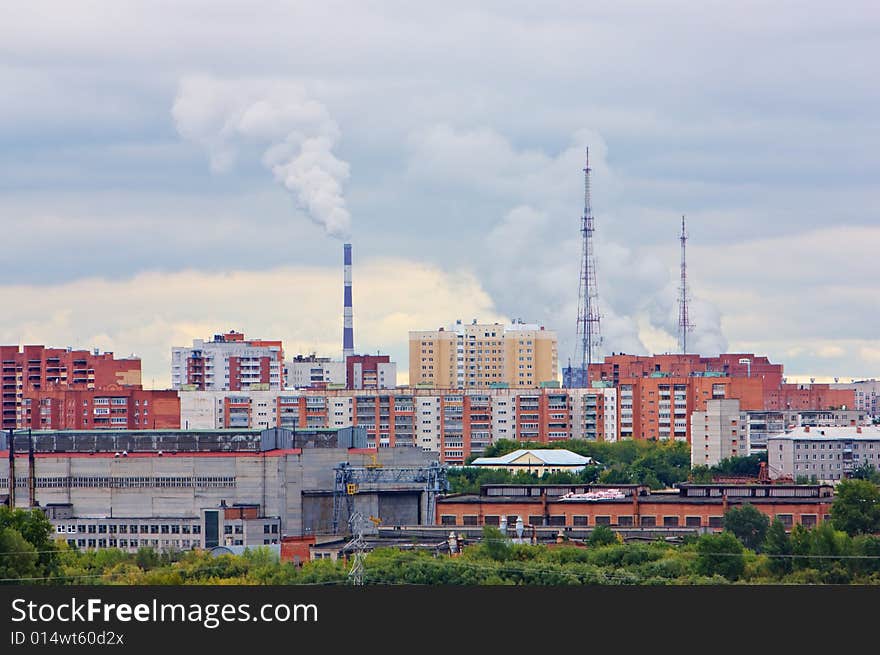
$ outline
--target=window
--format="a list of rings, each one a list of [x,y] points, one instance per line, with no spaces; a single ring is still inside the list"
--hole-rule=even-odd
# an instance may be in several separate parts
[[[225,525],[224,528],[224,534],[227,535],[231,535],[232,533],[232,526],[230,525]]]
[[[702,522],[701,517],[697,516],[686,516],[686,521],[685,523],[686,527],[701,527]]]
[[[664,527],[679,527],[679,516],[663,516],[663,523]]]
[[[532,526],[544,526],[544,520],[542,515],[530,515],[528,518],[528,524]]]
[[[464,526],[478,526],[478,516],[474,515],[465,515],[462,517]]]
[[[633,517],[629,515],[617,516],[618,525],[622,527],[628,527],[633,526]]]
[[[588,516],[573,516],[573,526],[588,526]]]
[[[600,515],[595,517],[595,525],[599,526],[600,525],[610,525],[611,521],[609,516],[604,516]]]
[[[456,516],[452,515],[441,515],[441,525],[457,525]]]
[[[648,515],[646,516],[641,516],[640,523],[642,527],[656,527],[656,517]]]
[[[817,515],[805,514],[801,514],[801,524],[805,527],[815,527],[817,524]]]
[[[776,518],[778,518],[782,523],[784,527],[788,528],[792,527],[793,523],[793,514],[776,514]]]
[[[723,516],[709,516],[709,528],[723,528]]]
[[[491,525],[498,526],[500,523],[499,516],[495,515],[486,515],[483,520],[484,525]]]
[[[549,518],[549,526],[565,526],[566,522],[565,519],[565,515],[551,515]]]

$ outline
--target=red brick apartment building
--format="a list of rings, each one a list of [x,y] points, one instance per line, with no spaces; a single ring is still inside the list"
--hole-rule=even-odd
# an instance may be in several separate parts
[[[138,388],[110,385],[98,390],[54,390],[30,393],[23,396],[22,415],[19,427],[37,430],[86,430],[103,428],[120,430],[155,429],[178,429],[180,425],[180,402],[177,392],[172,390],[145,390]]]
[[[67,348],[48,348],[42,345],[0,346],[0,426],[4,429],[24,427],[24,402],[26,398],[39,400],[44,393],[66,390],[86,392],[111,387],[141,389],[141,360],[136,358],[115,359],[112,352],[100,353],[96,351],[78,350]]]
[[[587,491],[612,488],[607,485],[484,485],[479,494],[454,494],[437,499],[436,524],[447,526],[469,526],[498,525],[503,516],[511,528],[519,516],[526,526],[553,526],[576,529],[606,525],[623,528],[702,528],[721,531],[724,513],[731,507],[749,503],[772,519],[778,517],[788,529],[797,523],[809,528],[829,518],[833,499],[833,488],[829,485],[763,485],[683,484],[672,492],[651,492],[648,487],[636,485],[617,485],[613,487],[624,494],[620,499],[588,500],[562,497],[567,493],[583,494]]]
[[[821,410],[846,409],[855,409],[855,389],[833,389],[827,384],[782,384],[779,389],[770,391],[766,396],[764,409],[773,410]]]

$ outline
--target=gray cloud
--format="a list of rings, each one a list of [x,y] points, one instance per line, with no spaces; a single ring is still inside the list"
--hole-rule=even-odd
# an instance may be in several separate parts
[[[338,261],[338,250],[310,220],[317,211],[351,211],[356,259],[402,253],[448,271],[474,271],[500,311],[542,321],[559,330],[563,361],[574,326],[583,145],[594,148],[594,198],[601,307],[607,349],[630,351],[674,348],[677,218],[689,215],[695,344],[706,349],[728,347],[766,352],[798,373],[877,375],[876,242],[880,137],[875,109],[880,98],[873,62],[880,56],[876,35],[880,15],[872,2],[854,3],[843,10],[827,3],[704,5],[682,2],[574,6],[567,2],[446,3],[441,10],[402,2],[383,5],[381,13],[365,3],[205,2],[178,4],[94,2],[89,9],[37,1],[10,6],[0,26],[0,88],[0,219],[7,248],[2,287],[24,281],[48,285],[87,277],[130,278],[151,271],[258,269]],[[221,167],[235,159],[234,170],[214,176],[197,149],[181,139],[169,111],[181,80],[196,70],[240,85],[217,144],[206,131],[194,134]],[[305,125],[317,140],[310,151],[291,146],[263,159],[272,143],[285,143],[289,125]],[[298,197],[308,183],[332,191]],[[326,170],[317,181],[304,172]]]

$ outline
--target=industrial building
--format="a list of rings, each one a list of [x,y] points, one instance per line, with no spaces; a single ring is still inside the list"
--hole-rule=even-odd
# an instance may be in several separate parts
[[[222,390],[279,390],[285,388],[282,341],[268,341],[253,339],[246,339],[244,334],[234,331],[223,334],[216,334],[211,341],[196,339],[191,347],[172,347],[172,365],[171,376],[173,389]]]
[[[604,525],[622,528],[671,529],[684,528],[722,530],[724,513],[730,508],[749,503],[772,519],[778,518],[789,528],[796,524],[811,527],[829,518],[833,497],[833,488],[827,485],[739,484],[680,484],[676,490],[653,492],[645,485],[483,485],[479,494],[450,494],[437,500],[437,524],[444,526],[466,526],[499,525],[503,519],[510,526],[521,520],[525,526],[553,526],[567,531]]]
[[[459,389],[477,387],[505,386],[512,387],[540,387],[547,384],[558,386],[558,359],[556,334],[540,325],[517,322],[509,324],[479,324],[475,319],[472,324],[463,324],[459,319],[450,329],[442,328],[431,331],[410,331],[409,336],[409,381],[412,386]]]
[[[277,392],[220,392],[180,391],[181,425],[190,429],[253,428],[340,428],[354,425],[365,427],[369,447],[416,446],[439,454],[441,461],[451,464],[463,463],[468,456],[480,454],[486,446],[500,439],[546,442],[570,439],[617,440],[617,390],[612,388],[576,389],[507,389],[439,390],[401,387],[393,390],[308,390]]]
[[[815,428],[805,426],[785,433],[770,436],[767,441],[768,466],[772,477],[808,478],[826,482],[835,482],[850,477],[854,470],[866,464],[880,470],[880,428],[871,426],[825,427]]]
[[[0,428],[5,429],[28,427],[25,405],[37,406],[47,391],[86,391],[110,388],[141,388],[141,359],[133,357],[118,359],[110,352],[75,350],[71,348],[48,348],[42,345],[27,345],[23,346],[0,346]]]
[[[358,511],[386,525],[431,524],[434,516],[433,500],[445,479],[435,457],[416,448],[367,449],[363,427],[338,429],[82,431],[35,431],[14,433],[14,457],[10,452],[10,433],[0,434],[0,449],[9,466],[0,476],[0,494],[11,506],[43,508],[56,530],[56,538],[84,548],[117,547],[127,549],[149,546],[161,549],[274,544],[284,537],[344,532],[350,511]]]

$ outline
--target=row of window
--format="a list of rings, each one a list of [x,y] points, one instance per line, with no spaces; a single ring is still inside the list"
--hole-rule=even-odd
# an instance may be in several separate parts
[[[230,488],[235,486],[235,476],[198,476],[182,477],[160,476],[79,476],[65,477],[36,477],[36,488],[136,488],[165,487],[194,488]],[[21,487],[23,479],[27,485],[26,478],[16,478],[16,485]],[[0,478],[0,486],[7,482]]]
[[[656,527],[660,524],[664,527],[698,527],[723,528],[723,516],[708,516],[708,523],[704,523],[702,516],[685,516],[683,524],[679,515],[667,515],[659,517],[652,515],[640,515],[639,520],[640,527]],[[569,524],[566,515],[551,515],[547,517],[540,515],[529,515],[526,524],[532,526],[563,526],[586,527],[590,526],[590,517],[583,515],[573,515]],[[615,517],[608,515],[596,515],[592,525],[612,525],[620,527],[635,527],[633,515],[619,515]],[[441,525],[480,526],[480,517],[476,515],[463,515],[459,524],[457,515],[441,515]],[[806,527],[816,526],[818,519],[818,514],[800,514],[800,523]],[[785,527],[791,527],[794,523],[794,516],[790,514],[775,514]],[[500,516],[487,515],[483,517],[483,525],[500,526]],[[519,517],[515,515],[506,516],[508,527],[514,526]],[[830,515],[824,515],[822,520],[829,521]]]
[[[157,547],[161,545],[165,547],[173,547],[177,549],[199,547],[201,543],[200,540],[180,539],[165,540],[153,539],[127,539],[101,538],[99,539],[67,539],[67,544],[72,547],[76,546],[80,548],[135,548],[141,546],[150,546]]]
[[[56,524],[56,533],[61,534],[138,534],[201,534],[201,525],[179,524],[145,524],[91,524]]]

